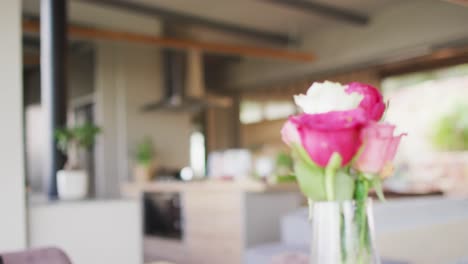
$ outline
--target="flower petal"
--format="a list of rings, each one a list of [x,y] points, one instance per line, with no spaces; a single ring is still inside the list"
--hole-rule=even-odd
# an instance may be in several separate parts
[[[383,101],[383,97],[381,93],[380,93],[378,89],[370,85],[356,82],[352,82],[347,85],[346,92],[351,93],[359,93],[364,97],[358,106],[365,110],[367,114],[369,119],[376,121],[379,121],[382,117],[386,107]]]

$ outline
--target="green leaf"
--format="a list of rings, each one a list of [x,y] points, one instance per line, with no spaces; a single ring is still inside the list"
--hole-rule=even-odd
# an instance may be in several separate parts
[[[309,166],[319,168],[321,168],[313,162],[306,151],[301,145],[293,143],[291,146],[293,153],[293,154],[296,158],[301,160],[303,162]]]
[[[371,181],[375,178],[377,177],[377,178],[379,177],[373,174],[367,173],[361,173],[362,176],[369,181]]]
[[[344,172],[340,171],[336,174],[335,181],[335,199],[339,201],[352,200],[353,198],[354,190],[355,186],[355,182],[352,176]]]
[[[86,123],[82,125],[74,127],[71,131],[74,138],[80,147],[82,147],[85,149],[89,149],[94,144],[95,136],[101,132],[100,128],[91,123]]]
[[[324,177],[324,173],[322,168],[311,166],[311,165],[301,160],[297,160],[294,166],[294,170],[301,190],[304,194],[306,196],[312,200],[317,201],[326,200]]]
[[[286,153],[282,152],[278,154],[276,158],[276,166],[279,167],[283,167],[292,168],[293,166],[293,161],[290,155]]]
[[[334,174],[341,166],[342,158],[340,154],[336,152],[334,152],[330,158],[326,168],[326,173],[330,173]]]
[[[136,159],[138,163],[145,166],[149,166],[153,161],[155,152],[154,154],[153,146],[151,138],[147,137],[143,140],[143,141],[138,144],[136,154]]]
[[[297,179],[295,175],[280,175],[276,176],[276,179],[277,183],[282,183],[297,182]]]
[[[102,132],[100,128],[91,123],[87,123],[71,128],[59,128],[55,130],[55,137],[57,141],[58,148],[66,155],[67,149],[70,145],[70,144],[74,143],[83,148],[88,149],[93,145],[96,135]]]
[[[70,131],[66,128],[60,128],[55,130],[55,137],[57,141],[57,147],[63,154],[67,154],[67,148],[69,143],[73,138],[73,136]]]
[[[379,198],[380,201],[385,201],[385,199],[382,186],[382,179],[381,181],[380,177],[374,177],[374,179],[372,181],[372,187],[374,188],[378,198]]]

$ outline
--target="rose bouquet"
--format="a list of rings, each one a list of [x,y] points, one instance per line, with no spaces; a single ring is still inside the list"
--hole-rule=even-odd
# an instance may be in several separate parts
[[[403,134],[394,136],[395,126],[381,121],[387,107],[380,92],[372,86],[356,82],[344,85],[327,81],[323,83],[314,83],[305,94],[294,96],[295,104],[303,110],[301,114],[289,117],[281,131],[283,141],[291,148],[295,159],[294,170],[301,190],[311,204],[322,201],[335,202],[352,201],[354,213],[352,221],[357,225],[359,251],[355,257],[364,260],[357,263],[370,263],[364,259],[362,249],[368,248],[369,244],[368,223],[366,207],[369,190],[373,187],[380,198],[384,199],[381,185],[381,181],[392,173],[393,169],[392,162]],[[346,256],[349,260],[349,253],[344,252],[344,243],[340,253],[342,261]],[[336,263],[356,263],[352,262],[341,261]],[[321,262],[326,263],[322,258]]]

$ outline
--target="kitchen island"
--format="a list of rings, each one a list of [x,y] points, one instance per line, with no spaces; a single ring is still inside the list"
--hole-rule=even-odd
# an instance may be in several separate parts
[[[301,203],[301,196],[297,185],[293,183],[272,185],[257,181],[250,180],[234,181],[218,181],[210,180],[197,182],[155,182],[143,184],[128,183],[122,185],[122,193],[128,196],[141,196],[145,193],[179,193],[183,218],[182,228],[183,234],[180,240],[152,236],[145,239],[145,256],[152,260],[159,259],[173,261],[177,263],[242,263],[246,249],[256,245],[280,240],[280,220],[281,216],[298,208]]]

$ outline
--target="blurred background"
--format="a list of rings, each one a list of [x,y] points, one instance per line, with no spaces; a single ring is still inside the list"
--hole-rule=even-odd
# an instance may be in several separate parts
[[[294,94],[305,93],[312,82],[328,80],[344,83],[356,81],[370,84],[380,89],[391,106],[384,118],[409,135],[402,141],[395,163],[395,175],[383,184],[389,200],[387,207],[377,210],[377,229],[383,230],[379,242],[384,257],[404,263],[444,263],[464,257],[463,249],[468,241],[464,240],[468,189],[468,2],[463,0],[242,0],[238,1],[218,0],[24,0],[20,3],[0,3],[2,27],[11,32],[4,40],[17,38],[19,42],[5,42],[2,53],[22,55],[5,61],[4,79],[13,78],[7,69],[16,67],[22,79],[8,84],[22,103],[9,108],[9,94],[4,95],[5,114],[14,110],[22,124],[15,124],[15,140],[5,136],[5,158],[9,156],[8,149],[24,144],[24,154],[16,153],[19,163],[5,162],[5,167],[15,166],[17,203],[6,203],[6,208],[21,207],[23,212],[16,218],[23,236],[15,247],[5,242],[5,250],[28,247],[57,246],[65,250],[76,263],[149,263],[163,260],[178,263],[270,263],[271,258],[287,253],[302,254],[307,252],[309,236],[301,237],[307,227],[304,205],[292,172],[292,160],[279,132],[287,117],[299,112],[291,99]],[[425,239],[421,233],[457,234],[458,247],[443,251],[439,242]],[[426,243],[425,249],[437,249],[432,254],[392,244],[395,234],[407,237],[407,245]],[[398,209],[416,219],[409,226],[390,217]],[[419,229],[433,224],[433,229]]]

